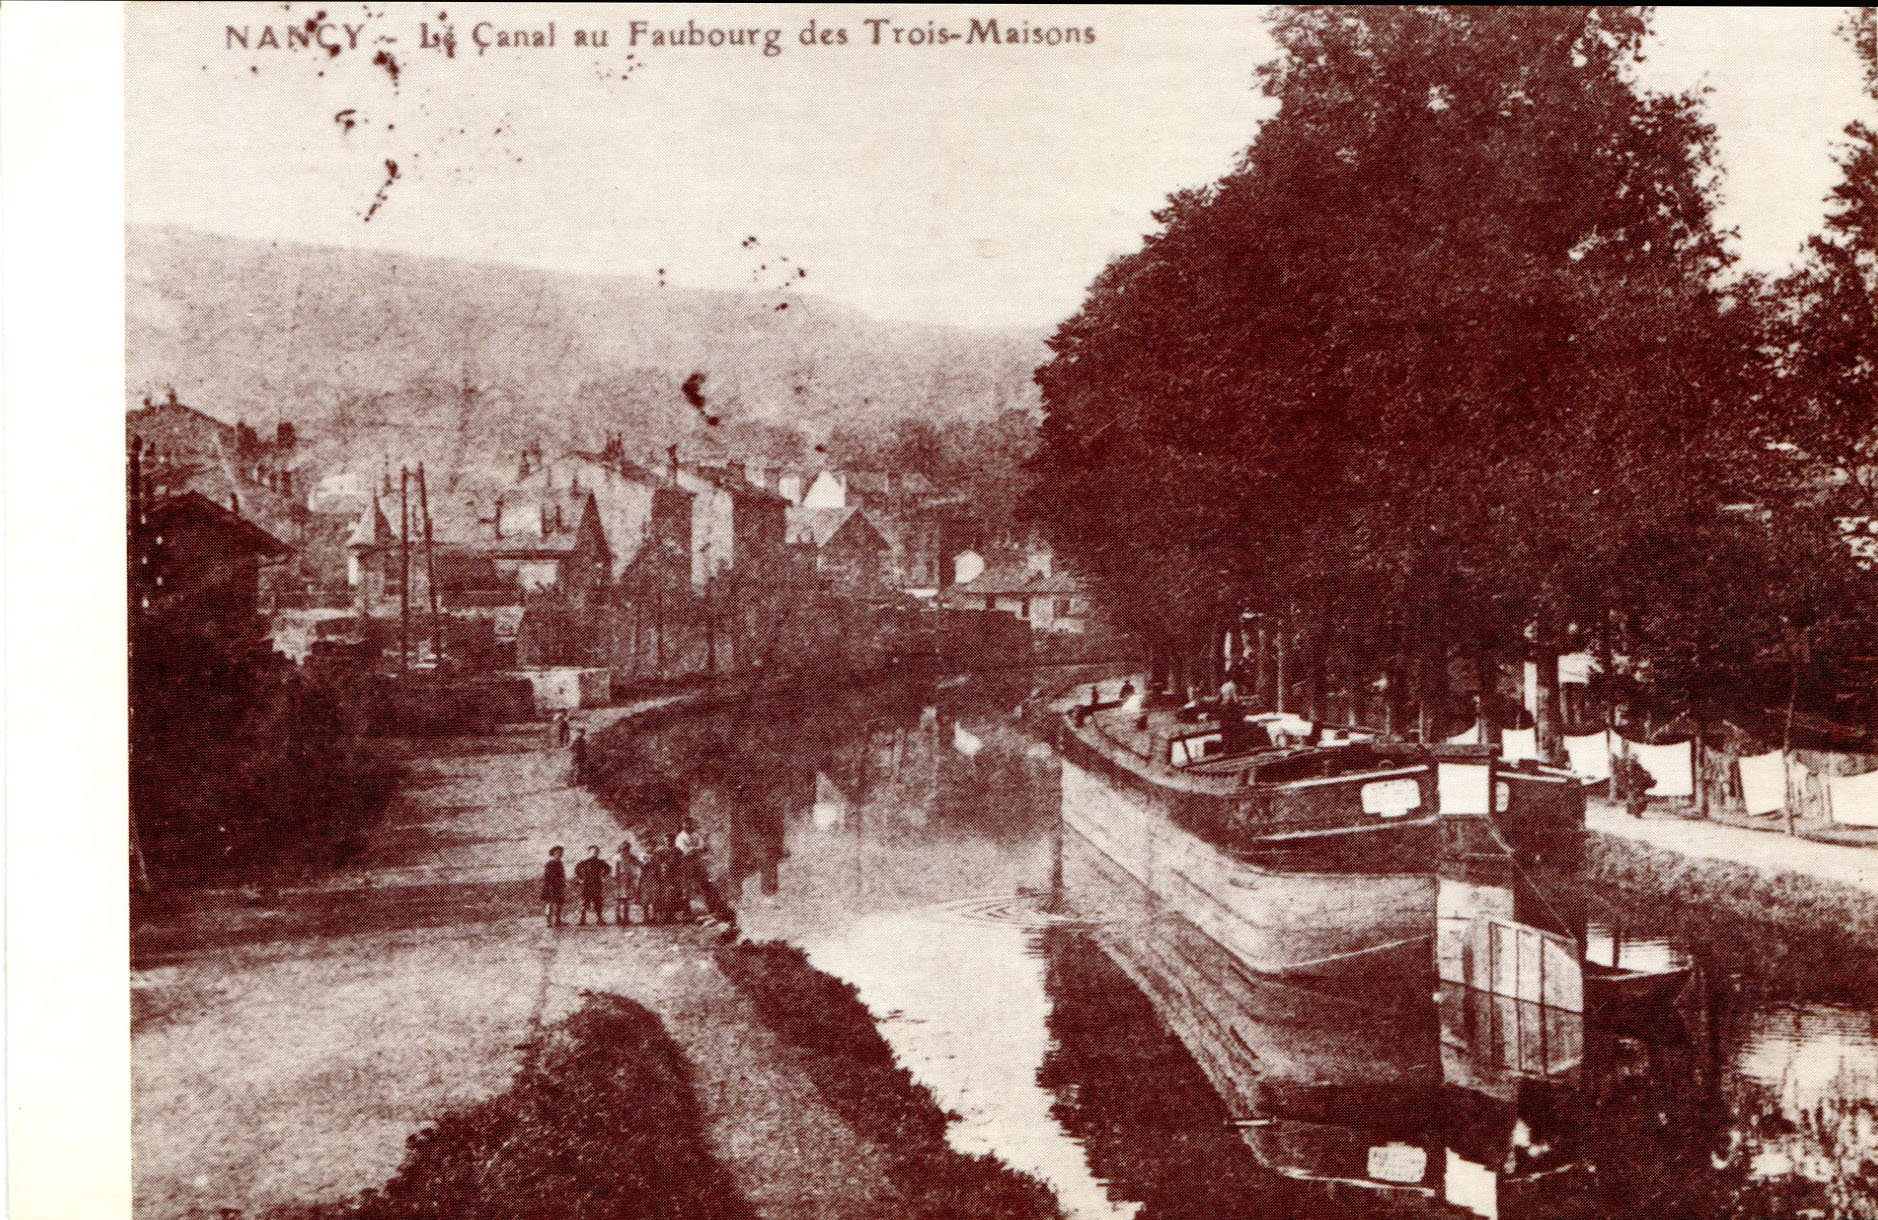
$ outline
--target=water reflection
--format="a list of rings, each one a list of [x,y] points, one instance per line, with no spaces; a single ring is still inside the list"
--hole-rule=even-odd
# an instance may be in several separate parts
[[[1064,832],[1059,760],[1008,715],[1022,688],[910,687],[850,697],[805,716],[780,707],[750,707],[672,726],[609,761],[617,805],[650,820],[690,814],[709,832],[715,878],[749,935],[793,939],[817,966],[853,982],[902,1062],[957,1117],[950,1134],[961,1150],[992,1153],[1051,1184],[1072,1216],[1417,1215],[1462,1217],[1875,1215],[1878,1203],[1878,1015],[1854,1004],[1780,1002],[1778,976],[1706,977],[1703,946],[1676,946],[1635,921],[1616,924],[1572,875],[1528,875],[1475,861],[1440,878],[1427,953],[1368,978],[1285,985],[1252,973],[1078,835]]]

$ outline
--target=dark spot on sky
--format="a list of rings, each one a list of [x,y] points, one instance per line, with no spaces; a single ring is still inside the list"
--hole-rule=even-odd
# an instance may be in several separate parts
[[[333,44],[326,47],[329,57],[337,57],[340,53],[341,49],[338,44]]]
[[[798,268],[797,273],[798,278],[806,278],[807,274],[806,269]]]
[[[391,78],[395,87],[399,80],[400,68],[395,58],[388,52],[381,49],[375,56],[372,62],[374,65],[383,67]]]
[[[368,223],[388,198],[389,189],[399,176],[398,163],[390,158],[384,162],[387,172],[387,177],[376,193],[372,202],[363,217],[363,222]]]
[[[250,73],[258,75],[258,66],[250,64]]]
[[[700,371],[693,371],[682,384],[680,388],[688,403],[695,408],[701,409],[707,405],[707,400],[702,392],[702,387],[708,375]]]
[[[334,121],[342,127],[342,134],[349,133],[357,124],[356,109],[348,108],[337,112],[334,116]]]
[[[783,311],[787,310],[789,306],[787,302],[783,302],[775,305],[775,311]]]

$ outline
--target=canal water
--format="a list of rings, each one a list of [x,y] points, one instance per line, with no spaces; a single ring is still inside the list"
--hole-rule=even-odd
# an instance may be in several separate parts
[[[612,746],[629,754],[627,802],[653,816],[692,815],[709,834],[716,880],[748,936],[796,943],[815,966],[852,984],[901,1062],[955,1118],[948,1135],[961,1151],[990,1154],[1050,1185],[1070,1217],[1395,1216],[1563,1217],[1878,1216],[1878,1002],[1855,969],[1825,983],[1792,948],[1604,895],[1572,875],[1522,877],[1564,915],[1585,960],[1649,973],[1688,968],[1662,993],[1576,1015],[1441,985],[1429,966],[1340,984],[1286,985],[1251,974],[1062,824],[1061,760],[1017,712],[1028,676],[939,684],[910,682],[797,707],[762,704],[683,721]]]

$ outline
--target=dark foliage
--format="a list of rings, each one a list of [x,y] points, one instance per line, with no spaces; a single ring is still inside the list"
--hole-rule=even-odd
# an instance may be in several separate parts
[[[599,1220],[630,1216],[647,1220],[741,1220],[754,1214],[707,1146],[689,1065],[655,1014],[622,997],[594,994],[578,1012],[531,1044],[530,1060],[509,1090],[483,1103],[454,1112],[410,1137],[408,1159],[385,1188],[339,1206],[278,1211],[276,1220],[446,1220],[482,1216]]]
[[[390,796],[397,772],[366,752],[347,700],[337,690],[303,674],[257,640],[235,637],[174,615],[142,615],[132,621],[130,795],[137,841],[154,884],[191,884],[222,880],[267,881],[297,869],[335,864],[351,856]]]

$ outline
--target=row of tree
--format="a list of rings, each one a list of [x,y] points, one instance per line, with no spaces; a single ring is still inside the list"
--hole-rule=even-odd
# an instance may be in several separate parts
[[[1219,654],[1219,633],[1255,611],[1284,626],[1311,667],[1418,699],[1445,693],[1452,659],[1580,643],[1627,657],[1657,697],[1714,712],[1762,695],[1743,676],[1772,669],[1824,700],[1837,659],[1871,654],[1871,578],[1855,565],[1834,518],[1877,513],[1874,386],[1878,310],[1878,135],[1860,124],[1848,129],[1828,219],[1799,273],[1774,282],[1738,274],[1713,211],[1722,184],[1699,96],[1648,94],[1634,82],[1650,28],[1647,8],[1296,6],[1269,19],[1282,55],[1260,73],[1279,109],[1226,178],[1172,197],[1142,248],[1110,264],[1050,342],[1054,358],[1037,373],[1046,411],[1029,507],[1127,626],[1168,647]],[[1872,10],[1847,23],[1872,80]]]

